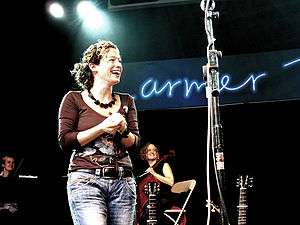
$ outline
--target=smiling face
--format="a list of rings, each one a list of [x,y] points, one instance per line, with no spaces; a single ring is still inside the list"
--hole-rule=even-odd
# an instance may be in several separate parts
[[[155,145],[151,144],[150,144],[147,149],[146,152],[146,160],[155,160],[159,159],[159,155],[158,150]]]
[[[95,72],[96,70],[95,79],[99,78],[104,81],[105,81],[111,85],[114,85],[120,82],[121,76],[123,69],[122,62],[119,50],[115,48],[109,48],[107,52],[100,61],[99,65],[95,65]]]
[[[4,161],[2,165],[2,168],[3,166],[4,171],[12,172],[15,168],[15,162],[14,158],[10,157],[4,157],[3,161]]]

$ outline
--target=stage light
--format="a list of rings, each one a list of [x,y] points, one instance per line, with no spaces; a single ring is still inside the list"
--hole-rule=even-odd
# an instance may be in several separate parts
[[[108,26],[108,20],[106,15],[105,12],[100,9],[91,1],[80,1],[77,6],[77,12],[79,16],[82,20],[82,24],[85,29],[95,32],[96,31],[100,31],[102,32],[107,30]]]
[[[54,17],[56,18],[60,18],[64,17],[64,9],[62,5],[57,2],[54,2],[50,4],[48,8],[48,12]]]

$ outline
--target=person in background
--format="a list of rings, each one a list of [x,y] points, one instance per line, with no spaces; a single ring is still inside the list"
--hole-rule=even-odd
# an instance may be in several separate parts
[[[0,174],[0,176],[5,177],[9,177],[13,176],[13,174],[15,170],[15,158],[11,156],[7,155],[2,158],[2,162],[1,167],[2,165],[2,170]]]
[[[17,183],[15,175],[14,177],[15,167],[15,158],[10,155],[6,155],[2,157],[2,162],[1,164],[2,170],[0,174],[0,218],[1,224],[14,225],[18,224],[18,205],[19,197],[17,187]]]
[[[174,183],[174,179],[173,172],[168,162],[166,157],[161,157],[160,152],[158,148],[154,143],[148,142],[141,148],[140,153],[141,159],[147,162],[145,171],[140,178],[138,182],[138,205],[137,224],[141,225],[145,225],[150,218],[148,210],[149,206],[149,196],[146,195],[149,194],[149,187],[153,191],[156,196],[157,202],[156,212],[157,218],[157,224],[162,225],[170,223],[163,215],[163,210],[171,208],[173,199],[172,197],[171,188]],[[154,183],[157,186],[153,186]],[[154,192],[154,188],[156,189]]]
[[[69,164],[68,173],[67,190],[69,205],[74,225],[129,225],[134,224],[136,199],[136,183],[132,173],[133,167],[129,152],[137,148],[140,139],[137,115],[137,111],[133,97],[126,93],[114,92],[113,87],[120,82],[123,69],[121,56],[118,47],[110,41],[99,40],[84,51],[80,62],[76,63],[71,73],[81,91],[69,91],[63,98],[60,105],[58,119],[59,119],[58,140],[62,149],[66,151],[72,151]]]

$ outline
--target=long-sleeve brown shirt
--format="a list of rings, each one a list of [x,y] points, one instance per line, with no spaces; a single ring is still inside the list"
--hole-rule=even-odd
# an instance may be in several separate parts
[[[82,99],[81,92],[77,91],[69,91],[64,97],[61,103],[59,111],[59,122],[58,139],[60,146],[63,150],[73,150],[70,162],[69,170],[72,170],[82,168],[98,168],[109,164],[113,161],[118,163],[119,165],[131,168],[132,164],[129,156],[127,150],[120,142],[120,140],[108,134],[103,134],[93,141],[84,146],[80,145],[77,139],[77,134],[81,131],[83,131],[95,126],[107,118],[90,108]],[[136,147],[140,137],[139,132],[137,116],[137,112],[134,100],[129,94],[121,93],[115,93],[120,96],[121,102],[121,106],[118,112],[126,116],[125,117],[128,125],[128,130],[136,136],[136,140],[135,144],[132,148]],[[128,108],[127,112],[124,111],[124,106]]]

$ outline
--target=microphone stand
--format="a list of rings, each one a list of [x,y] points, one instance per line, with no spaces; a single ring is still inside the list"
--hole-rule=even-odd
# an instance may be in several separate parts
[[[208,100],[208,150],[207,154],[208,192],[208,202],[210,202],[209,175],[209,160],[210,148],[214,157],[214,167],[220,200],[220,205],[221,225],[229,224],[227,213],[223,196],[225,181],[224,161],[223,144],[223,139],[222,126],[220,122],[219,103],[219,66],[218,61],[219,57],[222,57],[222,52],[215,49],[215,45],[214,44],[215,40],[213,31],[213,27],[212,20],[219,17],[219,13],[213,11],[215,7],[215,2],[212,0],[202,0],[200,5],[202,9],[205,13],[204,23],[208,41],[207,50],[207,64],[202,67],[203,71],[203,77],[205,82],[206,88],[206,96]],[[210,205],[208,208],[210,218]],[[209,218],[208,221],[209,224]]]

